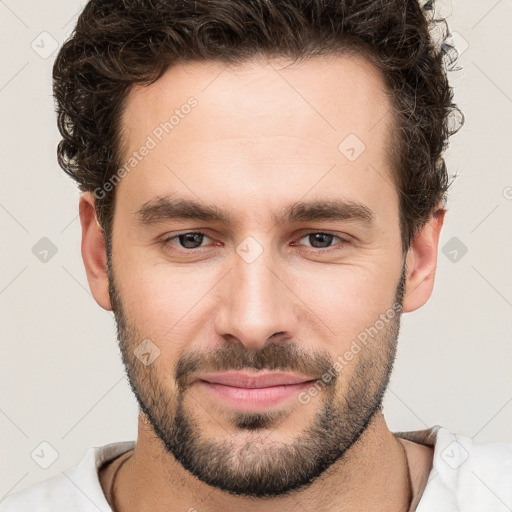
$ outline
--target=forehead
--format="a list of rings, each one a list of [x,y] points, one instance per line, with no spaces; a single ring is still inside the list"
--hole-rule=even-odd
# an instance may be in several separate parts
[[[128,93],[122,118],[123,153],[120,165],[132,162],[115,192],[127,200],[127,206],[135,208],[154,197],[180,192],[191,198],[212,197],[237,207],[235,195],[243,207],[244,195],[259,207],[264,196],[266,204],[294,200],[310,191],[327,199],[336,196],[335,190],[347,191],[347,198],[361,201],[362,197],[354,197],[359,186],[368,197],[382,191],[383,185],[392,189],[391,167],[387,157],[392,117],[384,80],[377,69],[368,60],[354,56],[323,56],[296,63],[282,59],[253,60],[237,66],[214,61],[183,63],[170,68],[151,86],[136,86]],[[144,157],[133,157],[145,146]],[[394,199],[391,189],[386,200]]]
[[[315,56],[296,64],[283,58],[254,59],[239,65],[229,65],[218,61],[186,62],[171,67],[154,83],[149,86],[134,85],[127,96],[122,120],[126,130],[125,135],[136,135],[139,131],[150,132],[155,122],[165,120],[192,95],[200,101],[201,123],[206,131],[217,117],[230,117],[236,125],[222,126],[223,131],[210,134],[216,136],[233,133],[251,136],[256,135],[249,124],[243,122],[248,118],[266,119],[277,127],[281,122],[292,119],[300,124],[287,125],[286,133],[304,135],[304,126],[300,121],[307,122],[311,130],[320,127],[322,133],[329,130],[339,136],[349,129],[364,137],[365,132],[372,129],[390,109],[384,81],[380,71],[365,58],[353,55],[335,56]],[[187,131],[187,126],[182,126],[179,131]],[[191,131],[194,126],[188,126]]]

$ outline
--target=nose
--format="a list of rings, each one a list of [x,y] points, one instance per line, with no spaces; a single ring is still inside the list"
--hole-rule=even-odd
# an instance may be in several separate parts
[[[214,322],[216,333],[227,340],[243,344],[248,349],[260,349],[275,335],[280,334],[284,339],[296,336],[297,320],[296,315],[298,299],[288,287],[286,276],[262,253],[257,260],[249,263],[236,256],[231,270],[223,281],[219,290],[218,305]]]

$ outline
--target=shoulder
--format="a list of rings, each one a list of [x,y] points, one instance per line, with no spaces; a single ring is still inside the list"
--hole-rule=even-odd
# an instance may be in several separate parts
[[[0,512],[68,512],[72,510],[76,512],[110,512],[111,510],[104,496],[98,476],[98,469],[103,463],[113,459],[136,446],[134,441],[125,441],[97,447],[90,448],[78,465],[65,470],[52,477],[32,485],[20,491],[10,495],[0,502]]]
[[[438,507],[442,505],[447,511],[510,512],[512,508],[512,443],[496,442],[478,442],[462,434],[454,433],[443,427],[437,426],[432,429],[432,434],[435,438],[433,466],[422,501]],[[418,512],[428,509],[419,507]]]
[[[31,512],[64,511],[66,506],[76,502],[76,487],[74,490],[72,482],[64,476],[65,472],[59,474],[40,482],[33,484],[26,488],[10,495],[0,502],[0,512],[19,512],[24,511]],[[83,510],[79,508],[76,510]]]

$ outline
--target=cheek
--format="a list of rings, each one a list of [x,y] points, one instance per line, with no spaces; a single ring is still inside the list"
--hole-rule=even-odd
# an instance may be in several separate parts
[[[317,316],[316,323],[321,326],[330,345],[336,353],[343,352],[361,332],[374,325],[385,312],[393,305],[398,278],[393,268],[385,272],[382,267],[369,265],[363,266],[350,265],[345,267],[341,266],[327,270],[327,266],[321,271],[316,272],[304,273],[301,279],[301,291],[297,293],[311,311],[310,318],[314,318],[313,312]]]
[[[178,352],[184,350],[197,335],[196,330],[204,329],[207,316],[208,292],[219,278],[218,273],[211,270],[204,270],[173,266],[167,263],[150,263],[142,261],[134,261],[136,258],[128,256],[116,267],[116,277],[129,323],[135,326],[141,335],[153,340],[167,351]]]

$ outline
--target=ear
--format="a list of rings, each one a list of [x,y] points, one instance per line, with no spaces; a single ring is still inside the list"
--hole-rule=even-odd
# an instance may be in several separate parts
[[[403,312],[411,312],[421,307],[427,302],[431,295],[433,288],[437,262],[438,242],[446,211],[444,208],[438,208],[432,215],[427,222],[415,236],[408,251],[406,261],[406,284],[403,302]]]
[[[97,220],[95,212],[95,198],[91,192],[84,192],[80,195],[79,206],[79,212],[82,231],[81,251],[84,264],[90,289],[96,301],[103,309],[112,310],[108,291],[109,289],[107,271],[107,263],[105,243],[103,232]]]

